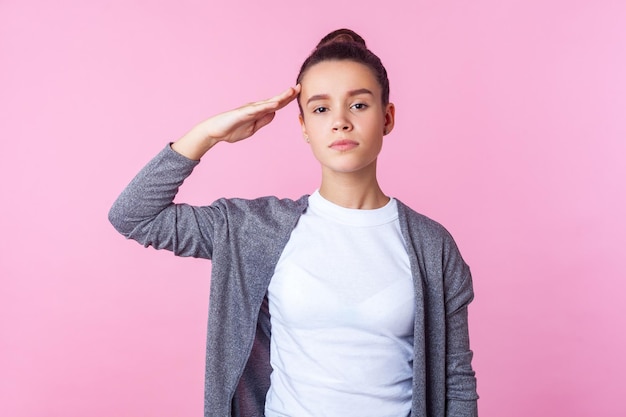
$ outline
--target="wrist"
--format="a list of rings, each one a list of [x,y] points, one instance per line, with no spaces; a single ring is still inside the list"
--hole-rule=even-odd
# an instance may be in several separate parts
[[[200,160],[203,155],[216,144],[219,140],[207,135],[200,126],[197,126],[171,145],[173,150],[190,159],[195,160]]]

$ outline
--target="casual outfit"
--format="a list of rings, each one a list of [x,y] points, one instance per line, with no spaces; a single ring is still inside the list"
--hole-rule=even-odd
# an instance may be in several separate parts
[[[255,199],[219,199],[209,206],[198,207],[172,203],[179,187],[197,164],[167,147],[138,173],[112,207],[108,218],[120,233],[146,246],[173,251],[177,255],[212,259],[205,387],[205,416],[271,417],[276,416],[362,416],[477,417],[477,394],[467,327],[467,306],[473,298],[471,275],[451,236],[442,226],[394,199],[378,210],[351,210],[332,204],[317,193],[295,200],[266,197]]]

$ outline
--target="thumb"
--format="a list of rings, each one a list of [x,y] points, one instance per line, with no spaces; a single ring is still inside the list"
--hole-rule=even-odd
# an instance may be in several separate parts
[[[258,131],[258,130],[267,125],[274,119],[276,112],[272,112],[265,115],[256,121],[254,128],[254,132]]]

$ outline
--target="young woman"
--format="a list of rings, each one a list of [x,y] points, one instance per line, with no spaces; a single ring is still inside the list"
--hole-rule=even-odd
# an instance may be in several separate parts
[[[439,224],[419,214],[396,199],[385,196],[377,181],[376,164],[384,136],[394,128],[395,107],[389,100],[389,85],[385,68],[357,33],[342,28],[326,36],[303,64],[295,86],[268,100],[249,104],[207,119],[158,154],[134,179],[115,202],[108,217],[119,232],[145,245],[172,250],[176,255],[212,258],[212,270],[205,381],[205,416],[288,416],[429,417],[476,416],[476,383],[471,364],[466,309],[473,297],[470,272],[450,235]],[[320,189],[295,201],[268,197],[253,200],[221,199],[208,206],[196,207],[172,203],[178,189],[205,153],[218,143],[244,140],[272,121],[276,112],[295,99],[299,102],[302,132],[321,168]]]

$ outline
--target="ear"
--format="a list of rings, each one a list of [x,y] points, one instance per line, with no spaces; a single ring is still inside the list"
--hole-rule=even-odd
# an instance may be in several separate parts
[[[307,132],[305,122],[302,113],[300,113],[298,117],[304,139],[308,139],[308,134]]]
[[[388,103],[385,110],[384,119],[384,129],[383,134],[386,135],[388,134],[392,131],[395,124],[395,105],[392,103]]]

